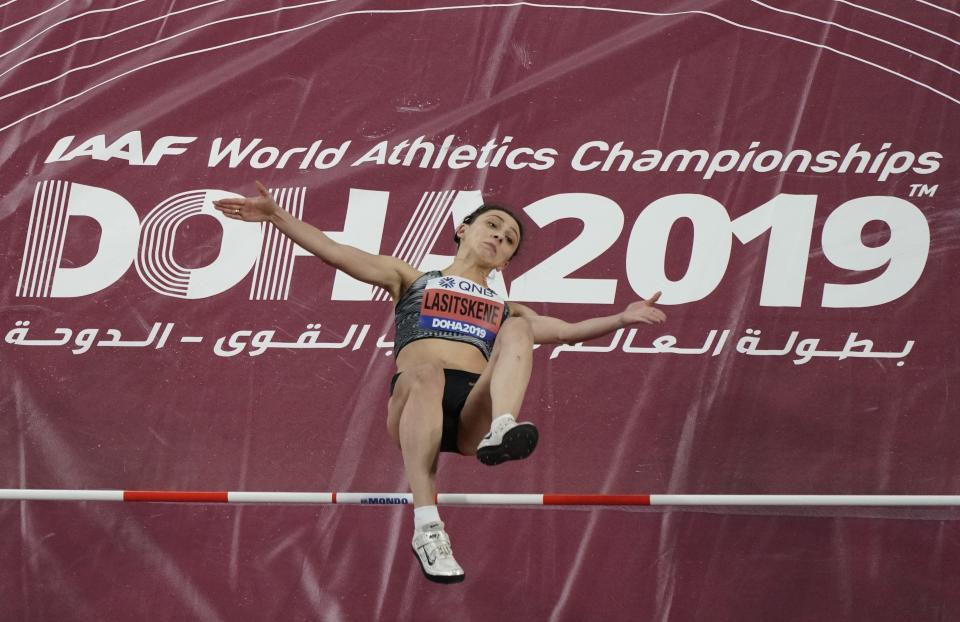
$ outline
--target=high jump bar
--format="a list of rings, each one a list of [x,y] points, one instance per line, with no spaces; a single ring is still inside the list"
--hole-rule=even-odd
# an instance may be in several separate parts
[[[484,506],[713,506],[789,506],[812,507],[835,506],[913,507],[930,506],[960,506],[960,495],[863,495],[841,494],[561,494],[539,493],[535,494],[499,493],[440,493],[435,496],[437,505]],[[86,501],[269,504],[368,505],[413,505],[412,495],[407,493],[325,492],[186,491],[31,489],[0,489],[0,500],[37,501]]]

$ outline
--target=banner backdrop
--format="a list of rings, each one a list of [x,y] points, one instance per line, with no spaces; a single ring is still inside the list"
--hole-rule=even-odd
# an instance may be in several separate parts
[[[383,424],[394,355],[390,297],[327,266],[266,226],[228,220],[211,207],[215,198],[255,194],[255,179],[267,185],[284,208],[343,242],[429,270],[451,261],[455,225],[484,200],[518,211],[526,231],[519,255],[490,282],[507,298],[569,321],[610,314],[661,289],[667,324],[621,330],[590,343],[538,347],[523,416],[539,425],[542,444],[529,460],[489,469],[472,458],[442,456],[438,484],[444,492],[959,494],[957,313],[960,8],[955,1],[613,1],[588,3],[368,1],[9,2],[0,3],[0,240],[1,477],[3,488],[406,492],[402,461]],[[457,587],[428,584],[409,553],[410,507],[123,505],[59,502],[0,502],[0,618],[12,620],[369,620],[373,619],[734,620],[946,620],[960,618],[960,534],[957,512],[945,510],[599,510],[440,508],[468,580]]]

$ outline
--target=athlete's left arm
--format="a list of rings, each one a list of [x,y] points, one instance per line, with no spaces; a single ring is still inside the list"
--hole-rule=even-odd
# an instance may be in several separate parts
[[[657,292],[649,299],[631,303],[620,313],[609,316],[596,317],[578,322],[569,322],[553,317],[538,314],[528,307],[515,303],[509,303],[512,316],[525,318],[530,324],[533,333],[534,343],[566,343],[571,344],[590,340],[628,326],[641,323],[652,324],[663,323],[666,319],[665,313],[655,306],[661,294]]]

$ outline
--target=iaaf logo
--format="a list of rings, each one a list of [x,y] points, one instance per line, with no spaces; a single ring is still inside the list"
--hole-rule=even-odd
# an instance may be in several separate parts
[[[296,257],[310,254],[272,228],[228,219],[212,207],[213,200],[238,195],[215,189],[190,190],[168,198],[149,211],[142,221],[133,206],[119,194],[106,189],[63,181],[38,182],[32,204],[17,290],[18,297],[73,297],[94,294],[116,283],[134,264],[141,281],[161,295],[190,299],[211,297],[232,288],[252,272],[250,300],[287,300]],[[759,305],[800,307],[807,278],[807,264],[811,249],[818,196],[781,194],[733,219],[721,202],[701,194],[673,194],[655,200],[640,211],[628,234],[624,272],[633,293],[645,297],[660,289],[664,305],[702,300],[722,282],[737,238],[743,245],[767,240]],[[925,215],[909,201],[891,196],[868,196],[848,200],[832,210],[823,222],[820,247],[824,257],[840,270],[837,283],[822,283],[822,307],[869,307],[895,300],[913,287],[922,274],[929,253],[930,233]],[[583,193],[563,193],[543,197],[522,210],[540,229],[562,219],[578,219],[584,227],[579,236],[511,281],[508,295],[501,273],[494,273],[490,283],[497,294],[515,301],[613,304],[620,279],[569,277],[608,251],[626,228],[623,208],[606,196]],[[425,192],[391,255],[425,271],[443,268],[453,258],[430,253],[446,223],[454,227],[483,201],[479,191]],[[390,193],[351,188],[342,231],[326,232],[335,240],[379,255]],[[178,227],[195,216],[213,217],[223,227],[219,255],[206,267],[188,268],[177,263],[173,252]],[[99,246],[93,259],[82,267],[60,266],[71,217],[91,217],[100,227]],[[678,251],[690,254],[685,274],[675,281],[665,274],[671,228],[681,219],[690,220],[694,233],[691,245]],[[387,293],[336,271],[332,294],[333,300],[386,300]],[[279,205],[294,215],[303,218],[306,191],[303,187],[271,190]],[[863,228],[870,221],[883,221],[890,233],[882,244],[863,242]],[[841,271],[870,271],[885,268],[865,282],[855,282]]]

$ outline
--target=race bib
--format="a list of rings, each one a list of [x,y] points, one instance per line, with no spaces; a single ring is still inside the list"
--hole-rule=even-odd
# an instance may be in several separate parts
[[[420,327],[427,330],[436,330],[477,337],[492,345],[503,319],[505,302],[493,290],[457,276],[441,276],[429,280],[425,286],[420,312]]]

